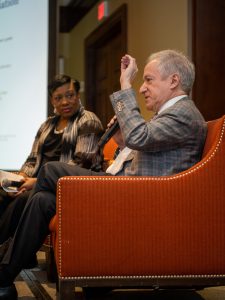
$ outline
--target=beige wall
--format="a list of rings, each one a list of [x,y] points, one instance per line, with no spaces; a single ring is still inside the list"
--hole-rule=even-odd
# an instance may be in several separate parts
[[[138,92],[140,86],[142,82],[142,75],[145,62],[150,53],[161,50],[170,48],[179,50],[187,54],[190,47],[188,44],[188,0],[108,0],[109,8],[109,13],[112,14],[122,3],[127,3],[128,15],[128,26],[127,30],[128,36],[128,53],[136,58],[139,67],[139,71],[134,83],[134,87],[137,92],[139,104],[144,117],[148,119],[150,115],[145,109],[142,97]],[[77,25],[70,33],[64,34],[60,34],[59,39],[59,55],[64,56],[65,66],[65,72],[80,81],[84,81],[84,40],[93,30],[97,28],[100,24],[97,19],[97,4]],[[81,99],[85,103],[84,94]]]

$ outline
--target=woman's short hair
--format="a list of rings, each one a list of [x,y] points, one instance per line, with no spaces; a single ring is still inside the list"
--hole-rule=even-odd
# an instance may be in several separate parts
[[[72,82],[74,86],[76,93],[78,93],[80,89],[80,85],[79,81],[74,79],[69,76],[64,74],[59,74],[61,75],[56,75],[54,79],[50,84],[49,82],[48,89],[48,96],[51,97],[54,91],[59,87],[63,86],[65,84],[70,83]]]

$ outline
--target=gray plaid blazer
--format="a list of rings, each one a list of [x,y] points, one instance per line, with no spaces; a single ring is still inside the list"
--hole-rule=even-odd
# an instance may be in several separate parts
[[[193,101],[186,96],[167,109],[151,120],[146,122],[141,115],[136,100],[134,89],[128,89],[113,93],[110,97],[115,113],[119,122],[126,145],[133,150],[124,163],[123,169],[115,175],[138,176],[164,176],[178,173],[189,168],[198,162],[201,158],[207,131],[207,125],[203,117],[195,105]]]

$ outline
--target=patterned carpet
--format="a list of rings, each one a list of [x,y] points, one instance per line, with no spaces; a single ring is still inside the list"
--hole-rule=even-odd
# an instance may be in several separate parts
[[[225,286],[220,287],[206,288],[202,290],[198,291],[190,290],[139,290],[115,290],[105,295],[97,295],[94,293],[90,293],[86,300],[157,300],[225,300]],[[15,283],[18,293],[18,300],[32,300],[36,299],[43,300],[54,300],[58,299],[57,296],[56,285],[53,283],[48,283],[45,270],[45,252],[38,252],[38,260],[39,264],[36,268],[29,270],[23,270],[17,278]],[[80,288],[76,288],[76,296],[74,300],[84,300]]]

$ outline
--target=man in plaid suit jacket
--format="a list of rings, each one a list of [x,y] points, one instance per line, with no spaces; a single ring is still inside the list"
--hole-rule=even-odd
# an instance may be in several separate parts
[[[130,165],[126,165],[115,175],[144,176],[161,176],[174,174],[180,172],[189,168],[200,160],[205,140],[207,128],[206,123],[193,101],[188,98],[194,81],[194,67],[192,63],[180,53],[170,50],[166,50],[154,54],[150,56],[144,70],[143,81],[140,91],[144,96],[147,109],[155,112],[156,114],[152,120],[146,122],[142,117],[139,110],[131,83],[137,71],[135,59],[128,55],[124,56],[121,61],[121,90],[111,95],[111,100],[117,119],[119,122],[124,141],[126,146],[133,150],[127,157],[126,162],[131,161]]]
[[[121,74],[120,78],[121,90],[112,94],[111,100],[119,125],[125,148],[121,152],[126,151],[116,169],[111,172],[115,175],[162,176],[178,173],[189,168],[200,160],[205,140],[207,128],[204,119],[196,107],[193,101],[188,98],[194,81],[194,66],[183,54],[172,50],[164,50],[150,56],[144,70],[143,81],[140,91],[144,96],[147,109],[156,112],[155,117],[149,121],[145,121],[140,114],[132,84],[134,78],[137,71],[137,67],[135,59],[129,55],[125,55],[121,60]],[[43,166],[39,174],[35,190],[30,198],[22,216],[14,238],[0,265],[0,299],[17,299],[17,293],[13,281],[17,275],[39,249],[48,233],[48,225],[51,219],[55,215],[56,203],[56,186],[58,177],[74,175],[111,175],[103,172],[96,173],[92,171],[58,162],[51,162]],[[111,124],[115,121],[115,117],[111,122]]]

